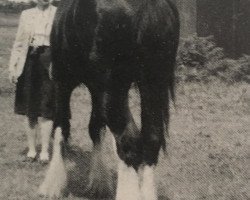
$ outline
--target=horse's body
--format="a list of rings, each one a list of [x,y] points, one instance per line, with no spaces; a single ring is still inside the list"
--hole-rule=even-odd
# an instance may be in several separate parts
[[[153,180],[146,180],[153,175],[153,166],[157,164],[159,150],[165,147],[164,128],[169,118],[169,98],[174,96],[174,76],[175,60],[179,36],[179,24],[178,13],[173,3],[169,0],[61,0],[55,19],[51,38],[53,67],[52,72],[56,87],[56,116],[55,120],[56,130],[54,149],[61,136],[67,141],[69,125],[67,121],[69,116],[68,110],[71,92],[79,83],[84,83],[89,89],[92,99],[92,112],[89,127],[90,136],[94,144],[94,152],[100,151],[101,136],[107,125],[111,130],[116,140],[117,152],[120,159],[116,199],[157,199],[155,191],[148,192],[146,187],[154,185]],[[140,92],[141,102],[141,131],[137,128],[128,107],[128,92],[132,83],[137,83]],[[42,184],[42,194],[57,195],[55,190],[46,188]],[[55,165],[52,157],[50,169]],[[60,154],[60,147],[59,154],[55,150],[53,158]],[[130,187],[134,187],[135,193],[130,191]],[[139,171],[142,177],[139,181]],[[128,193],[124,197],[123,192]]]

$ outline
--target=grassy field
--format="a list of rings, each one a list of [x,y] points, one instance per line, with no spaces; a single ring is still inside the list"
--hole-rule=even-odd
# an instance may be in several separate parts
[[[250,182],[250,125],[249,121],[250,109],[249,85],[245,83],[238,83],[234,85],[227,85],[216,81],[210,84],[188,83],[177,83],[177,95],[176,107],[171,106],[170,135],[168,150],[168,157],[161,154],[156,176],[160,200],[250,200]],[[0,181],[0,200],[13,199],[34,200],[39,199],[36,192],[38,187],[42,180],[46,167],[36,162],[32,163],[23,162],[23,158],[26,151],[25,134],[22,117],[13,114],[13,106],[14,86],[8,83],[7,64],[16,29],[14,26],[9,27],[5,25],[0,27],[0,128]],[[87,183],[91,145],[87,129],[90,110],[90,98],[86,87],[79,87],[73,92],[71,105],[72,109],[72,130],[71,151],[67,153],[67,164],[69,179],[68,189],[71,194],[64,199],[80,199],[87,200],[83,193],[84,188]],[[138,124],[139,122],[139,99],[135,91],[131,89],[130,100],[130,106]],[[110,144],[108,132],[106,143]],[[111,150],[107,148],[107,156]],[[115,160],[111,157],[109,163]]]

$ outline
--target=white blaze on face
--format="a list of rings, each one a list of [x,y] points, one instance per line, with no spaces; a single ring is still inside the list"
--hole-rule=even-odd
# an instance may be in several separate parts
[[[133,167],[128,167],[123,161],[119,159],[118,172],[118,180],[117,189],[116,200],[141,200],[141,196],[139,186],[139,178],[138,174]]]

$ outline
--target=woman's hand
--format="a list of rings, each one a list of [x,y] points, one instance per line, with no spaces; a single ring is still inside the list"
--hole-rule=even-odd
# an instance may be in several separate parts
[[[16,84],[18,81],[18,77],[17,72],[16,74],[14,70],[10,70],[9,73],[9,79],[10,83]]]

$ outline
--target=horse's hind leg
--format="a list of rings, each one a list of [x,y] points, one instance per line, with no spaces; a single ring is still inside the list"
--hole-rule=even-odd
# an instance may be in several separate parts
[[[104,138],[106,131],[105,100],[105,95],[104,91],[100,88],[103,86],[95,87],[91,86],[89,89],[91,94],[92,102],[92,111],[89,126],[89,133],[93,143],[93,148],[90,168],[89,177],[89,182],[87,187],[86,192],[91,195],[93,194],[96,197],[100,198],[109,196],[113,194],[113,188],[112,172],[107,165],[107,156],[103,150]]]
[[[63,159],[63,153],[62,155],[63,145],[68,137],[68,131],[65,132],[64,129],[67,130],[69,119],[69,102],[72,91],[74,87],[61,83],[55,82],[55,97],[56,105],[55,122],[55,126],[56,126],[53,144],[53,149],[52,158],[50,162],[49,167],[44,180],[39,189],[39,194],[50,198],[62,196],[67,183],[67,175]]]

